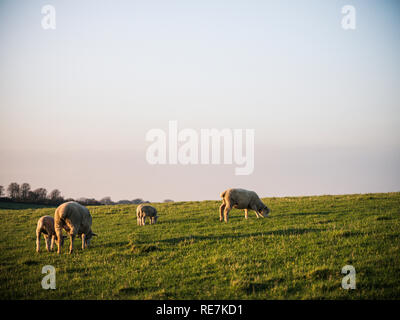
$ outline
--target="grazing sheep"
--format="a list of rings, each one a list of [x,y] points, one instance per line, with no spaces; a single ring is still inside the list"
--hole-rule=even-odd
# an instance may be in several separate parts
[[[57,238],[54,226],[54,221],[53,217],[49,216],[43,216],[38,220],[37,224],[36,233],[36,251],[40,253],[40,241],[41,235],[42,233],[44,237],[46,242],[46,247],[47,251],[52,251],[54,246],[54,241],[58,239]]]
[[[248,219],[248,210],[254,210],[256,214],[257,218],[262,217],[268,217],[270,210],[267,206],[266,207],[255,192],[243,189],[236,188],[232,188],[225,191],[221,193],[221,197],[223,202],[219,209],[220,215],[220,221],[223,221],[223,214],[225,222],[228,222],[228,214],[232,208],[243,209],[245,210],[245,218]]]
[[[62,228],[66,229],[69,234],[70,242],[70,255],[73,251],[73,242],[76,235],[81,236],[82,240],[82,249],[84,249],[90,245],[91,238],[97,235],[91,231],[92,217],[88,209],[82,205],[74,201],[70,201],[62,204],[56,209],[55,214],[55,229],[58,240],[57,242],[58,248],[58,253],[60,253],[63,245]]]
[[[142,226],[145,225],[145,221],[146,217],[149,217],[150,219],[150,224],[155,224],[158,218],[157,214],[157,210],[153,207],[149,205],[145,204],[140,204],[137,208],[136,212],[137,214],[137,224]]]

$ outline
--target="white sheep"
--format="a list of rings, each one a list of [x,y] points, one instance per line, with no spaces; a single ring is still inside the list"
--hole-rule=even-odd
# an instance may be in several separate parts
[[[141,204],[137,207],[136,211],[137,217],[137,225],[141,225],[141,226],[145,225],[145,221],[146,217],[150,217],[150,224],[154,224],[156,223],[158,218],[157,214],[157,210],[153,207],[147,204]]]
[[[254,210],[256,214],[257,218],[262,217],[268,217],[270,210],[260,199],[257,194],[253,191],[242,189],[237,188],[233,188],[225,191],[220,194],[223,202],[219,209],[220,217],[220,221],[228,222],[228,217],[229,213],[232,208],[243,209],[245,210],[245,218],[248,219],[248,210]]]
[[[54,227],[54,221],[53,217],[49,216],[43,216],[38,220],[37,224],[36,233],[36,251],[40,253],[40,244],[41,234],[43,234],[46,243],[46,247],[47,251],[52,251],[54,246],[54,242],[56,237],[56,235]]]
[[[91,231],[92,221],[92,217],[88,209],[82,205],[74,201],[70,201],[62,204],[56,209],[55,214],[55,231],[58,239],[57,243],[58,247],[58,253],[60,253],[63,245],[62,228],[66,229],[69,235],[70,241],[70,255],[73,251],[73,242],[76,235],[81,236],[82,240],[82,249],[84,249],[90,245],[91,238],[97,235]]]

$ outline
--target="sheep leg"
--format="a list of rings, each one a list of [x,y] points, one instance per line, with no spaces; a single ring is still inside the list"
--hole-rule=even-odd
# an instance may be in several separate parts
[[[73,244],[75,236],[75,234],[70,234],[69,239],[70,237],[70,249],[69,254],[72,254],[73,252]]]
[[[70,241],[70,249],[69,253],[72,254],[73,250],[73,245],[74,239],[77,233],[76,229],[74,228],[72,228],[69,235]]]
[[[257,207],[254,206],[250,209],[254,210],[257,218],[261,217],[261,216],[258,212],[258,211]]]
[[[62,230],[60,227],[58,227],[54,230],[56,231],[57,241],[57,253],[60,254],[61,252],[61,248],[63,243],[62,242],[63,239]]]
[[[223,205],[222,203],[219,209],[220,217],[220,222],[224,221],[223,220],[223,213],[226,206],[224,202]]]
[[[144,226],[146,223],[146,216],[143,216],[142,219],[142,225]]]
[[[245,211],[245,219],[248,219],[248,209],[244,209]]]
[[[55,239],[55,235],[53,235],[52,234],[51,239],[50,251],[53,251]]]
[[[45,237],[46,245],[46,249],[49,253],[50,252],[51,238],[51,236],[47,235],[43,236]]]
[[[224,211],[224,220],[226,224],[228,221],[228,216],[231,209],[231,207],[230,207],[227,205],[226,204]]]
[[[39,252],[40,252],[40,238],[41,234],[40,231],[36,233],[36,251]]]
[[[83,233],[81,239],[82,237],[82,249],[83,251],[86,247],[86,235],[84,234]]]
[[[137,225],[141,225],[141,219],[138,215],[137,218]]]

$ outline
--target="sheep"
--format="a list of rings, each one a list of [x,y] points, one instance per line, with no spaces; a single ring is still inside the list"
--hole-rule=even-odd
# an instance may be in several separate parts
[[[41,235],[42,233],[44,237],[46,242],[46,248],[48,252],[53,251],[54,245],[54,241],[58,239],[57,238],[54,226],[54,218],[50,216],[43,216],[38,220],[37,224],[36,233],[36,251],[40,253],[40,241]]]
[[[154,224],[156,223],[158,218],[157,214],[157,210],[153,207],[149,205],[145,204],[140,204],[137,208],[136,212],[137,214],[137,225],[141,225],[141,226],[145,225],[145,221],[146,217],[149,217],[150,219],[150,224]]]
[[[236,188],[232,188],[226,190],[220,194],[223,203],[221,205],[219,209],[220,217],[220,221],[228,222],[228,217],[229,213],[232,208],[243,209],[245,210],[245,218],[248,219],[248,210],[254,210],[256,214],[257,218],[262,217],[270,217],[268,216],[270,209],[263,203],[255,192],[243,189]]]
[[[61,247],[63,246],[62,229],[63,228],[68,230],[70,241],[70,255],[73,251],[73,242],[76,235],[81,236],[82,242],[82,249],[84,249],[90,245],[91,238],[98,235],[93,233],[91,229],[92,221],[92,217],[88,209],[82,205],[74,201],[70,201],[62,204],[58,206],[55,212],[55,229],[58,240],[57,243],[58,248],[57,253],[60,254],[61,252]]]

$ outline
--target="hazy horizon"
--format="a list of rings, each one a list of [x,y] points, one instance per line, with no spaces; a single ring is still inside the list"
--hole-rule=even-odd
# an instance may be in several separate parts
[[[158,202],[168,199],[179,201],[219,199],[219,193],[232,186],[255,190],[262,197],[386,192],[400,191],[400,92],[398,88],[400,77],[400,4],[395,1],[323,1],[207,1],[192,3],[183,0],[165,1],[39,1],[14,1],[2,0],[0,6],[0,183],[6,188],[10,182],[27,182],[34,188],[59,189],[64,197],[102,198],[109,195],[114,201],[138,198]],[[151,165],[146,162],[146,151],[150,143],[145,140],[146,132],[155,128],[167,131],[170,120],[177,120],[179,129],[255,129],[254,172],[247,176],[235,176],[234,165]],[[56,30],[44,30],[41,25],[43,5],[52,4],[56,10]],[[343,5],[353,5],[356,10],[356,30],[344,30],[341,25]]]

